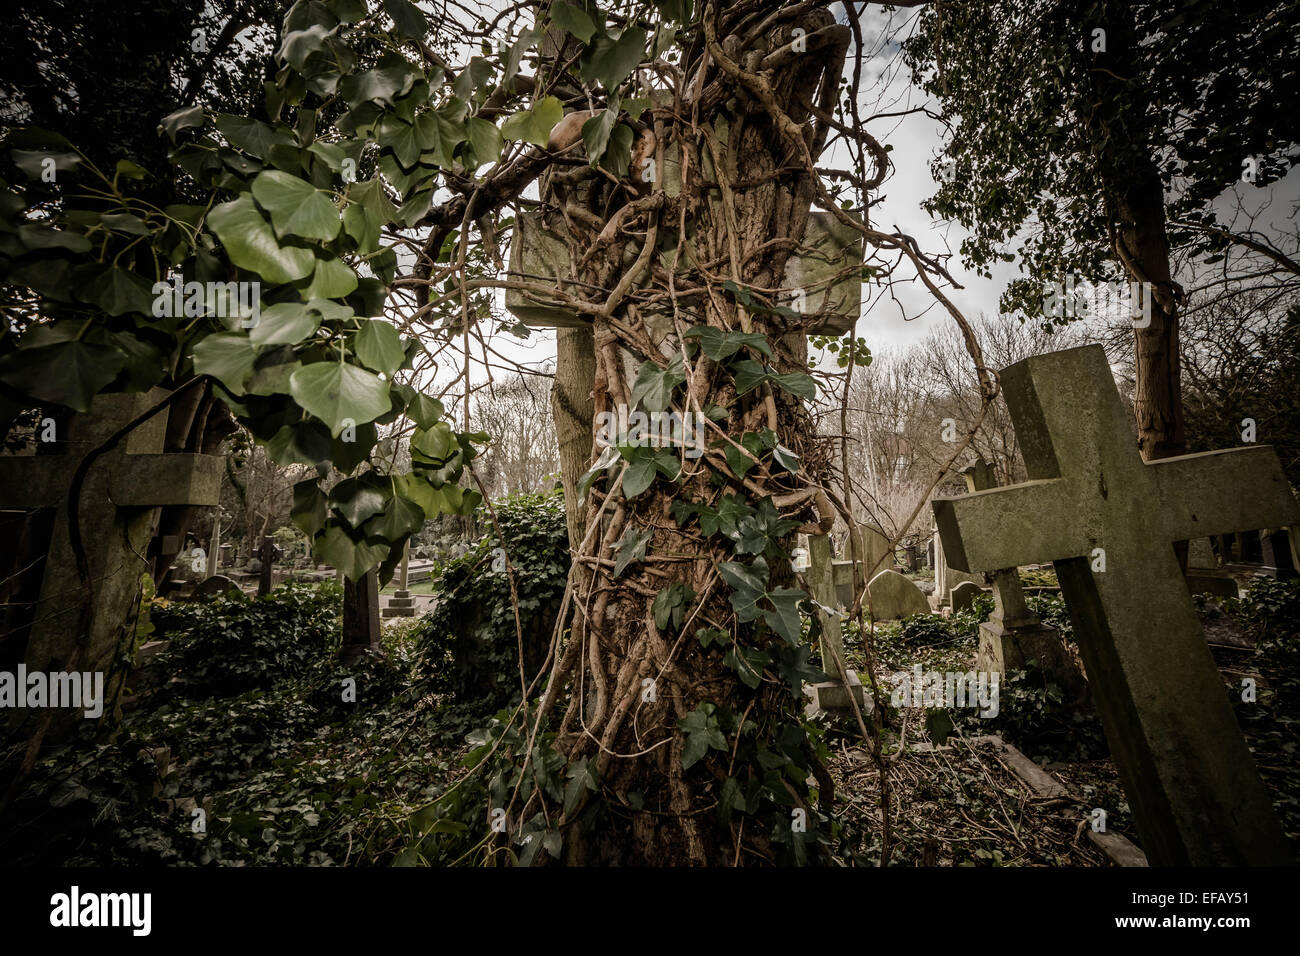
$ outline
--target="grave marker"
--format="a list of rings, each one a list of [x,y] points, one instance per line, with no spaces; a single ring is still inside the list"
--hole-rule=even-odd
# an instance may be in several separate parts
[[[1173,542],[1236,530],[1294,524],[1300,511],[1272,448],[1257,446],[1143,462],[1101,346],[1088,346],[1027,359],[1002,371],[1002,385],[1031,480],[1017,485],[934,501],[936,520],[950,561],[961,570],[991,570],[1047,561],[1054,562],[1110,745],[1147,855],[1154,865],[1271,865],[1292,863],[1283,834],[1227,700],[1226,690],[1208,649],[1174,551]]]
[[[988,620],[980,624],[976,670],[1005,674],[1009,670],[1023,669],[1034,660],[1042,672],[1060,686],[1077,702],[1086,696],[1087,683],[1076,663],[1065,647],[1056,629],[1043,624],[1026,603],[1017,568],[1010,567],[993,571],[987,575],[993,587],[994,609]],[[991,465],[981,459],[962,471],[971,493],[996,488],[996,475]],[[961,589],[975,586],[964,583],[952,590],[953,610],[959,610],[957,596]]]

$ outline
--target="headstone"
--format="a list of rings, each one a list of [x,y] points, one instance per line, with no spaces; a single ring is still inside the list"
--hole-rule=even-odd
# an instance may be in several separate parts
[[[851,610],[857,594],[861,593],[867,582],[879,571],[893,568],[890,540],[880,528],[872,525],[857,525],[847,539],[839,559],[833,562],[835,588],[835,595],[841,607]]]
[[[220,567],[231,567],[235,559],[235,549],[230,543],[223,543],[220,548]]]
[[[909,579],[892,568],[880,572],[871,579],[867,588],[870,601],[870,612],[873,619],[878,621],[899,619],[914,614],[929,614],[931,609],[924,593]]]
[[[966,581],[960,584],[950,592],[950,604],[954,613],[970,609],[973,605],[976,598],[981,595],[993,593],[991,589],[982,588],[974,582]]]
[[[206,577],[210,578],[217,574],[221,543],[220,512],[218,509],[212,518],[212,529],[210,537],[209,546],[206,556]]]
[[[369,571],[357,583],[345,577],[343,583],[344,592],[342,637],[343,641],[342,656],[345,660],[357,657],[367,652],[378,651],[380,644],[380,615],[377,572]]]
[[[1033,661],[1047,678],[1063,689],[1072,701],[1082,703],[1087,697],[1087,682],[1071,654],[1067,650],[1057,630],[1044,624],[1027,605],[1017,567],[994,570],[988,576],[993,587],[994,608],[988,620],[980,624],[976,671],[1004,674],[1009,670],[1023,670]],[[981,459],[962,471],[970,492],[986,491],[996,487],[996,475],[990,464]],[[957,611],[957,591],[975,586],[969,582],[964,582],[952,591],[953,609]]]
[[[1263,445],[1143,463],[1102,347],[1091,346],[1029,358],[1002,371],[1001,381],[1030,479],[1021,484],[933,502],[947,557],[960,570],[992,570],[1051,560],[1055,566],[1106,733],[1146,853],[1153,865],[1276,865],[1294,862],[1225,694],[1222,679],[1206,644],[1174,550],[1174,542],[1236,530],[1294,524],[1300,511],[1273,449]]]
[[[190,600],[195,601],[206,600],[213,597],[224,595],[231,591],[240,592],[238,584],[230,578],[224,575],[214,575],[197,584],[190,595]]]
[[[1288,528],[1264,531],[1261,536],[1263,569],[1278,580],[1285,581],[1290,580],[1297,576],[1297,569],[1293,562],[1291,540]]]
[[[854,699],[863,714],[870,712],[872,702],[855,672],[847,667],[842,674],[836,660],[844,660],[840,614],[835,608],[836,603],[829,535],[810,535],[808,539],[809,568],[805,575],[813,600],[818,606],[817,615],[821,627],[820,648],[822,667],[829,679],[806,687],[806,693],[810,696],[809,712],[852,712]]]
[[[259,581],[257,593],[259,597],[269,594],[274,586],[274,562],[282,556],[282,552],[276,545],[273,536],[263,536],[261,546],[257,554]]]
[[[130,431],[113,449],[100,455],[89,468],[81,489],[78,525],[94,596],[82,620],[84,590],[70,540],[67,502],[72,475],[84,456],[165,397],[166,391],[155,389],[147,393],[96,396],[90,413],[72,416],[58,445],[60,454],[0,457],[0,488],[4,489],[4,508],[19,510],[53,509],[54,519],[40,591],[29,625],[24,660],[29,673],[71,670],[105,673],[104,714],[111,714],[116,708],[125,674],[114,666],[120,652],[122,631],[139,597],[140,579],[148,567],[142,556],[156,525],[156,509],[161,506],[211,506],[218,502],[222,460],[215,456],[163,452],[168,414],[162,411]],[[82,716],[80,711],[58,710],[47,734],[53,740]],[[116,671],[119,678],[110,681],[107,675]]]
[[[951,590],[963,582],[972,582],[983,587],[985,582],[983,574],[971,574],[951,567],[945,553],[941,537],[936,527],[933,534],[933,546],[935,577],[935,589],[932,599],[936,611],[950,606]]]

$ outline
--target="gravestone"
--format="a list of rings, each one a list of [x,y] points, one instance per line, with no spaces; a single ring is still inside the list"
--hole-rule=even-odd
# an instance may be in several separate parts
[[[282,556],[282,552],[276,545],[273,536],[263,536],[261,546],[257,552],[257,556],[259,580],[257,592],[258,597],[268,595],[274,587],[274,562]]]
[[[874,575],[882,570],[892,570],[893,563],[889,539],[880,528],[873,525],[857,525],[851,533],[852,542],[847,539],[839,559],[833,562],[835,594],[841,607],[851,611],[857,595]]]
[[[1220,597],[1237,597],[1239,590],[1235,578],[1220,569],[1218,560],[1214,553],[1209,537],[1192,539],[1189,543],[1186,581],[1192,594],[1207,594]]]
[[[938,611],[951,606],[951,590],[963,582],[972,582],[981,586],[985,585],[984,574],[972,574],[951,567],[945,553],[941,537],[936,526],[932,536],[933,565],[935,572],[935,591],[931,598],[934,610]]]
[[[210,578],[217,574],[221,545],[220,510],[214,514],[212,521],[212,529],[209,542],[209,547],[206,554],[206,560],[205,577]]]
[[[841,624],[842,615],[837,609],[829,535],[809,535],[808,540],[809,568],[805,575],[812,598],[816,604],[821,633],[819,640],[822,668],[830,680],[817,683],[808,688],[812,709],[831,712],[852,710],[851,693],[864,713],[870,709],[870,702],[856,673],[851,668],[842,673],[836,661],[844,659]]]
[[[1297,570],[1293,560],[1291,537],[1287,528],[1263,531],[1261,537],[1263,570],[1280,581],[1288,581],[1297,576]]]
[[[29,673],[73,670],[105,673],[104,714],[115,711],[126,672],[109,677],[128,637],[129,620],[140,594],[140,581],[148,566],[142,556],[156,527],[159,506],[208,506],[217,504],[223,463],[217,456],[163,452],[168,416],[164,409],[128,433],[114,448],[100,455],[88,468],[80,493],[78,524],[94,595],[82,619],[84,587],[79,575],[70,537],[67,502],[74,471],[89,453],[168,394],[160,388],[148,393],[97,395],[88,414],[73,414],[56,444],[59,453],[28,456],[0,456],[0,488],[4,489],[3,508],[13,510],[52,509],[54,517],[38,599],[33,608],[23,658]],[[81,712],[57,711],[47,733],[56,740],[73,720],[83,720]],[[85,633],[79,648],[79,630]]]
[[[948,559],[959,569],[985,571],[1047,561],[1054,563],[1111,750],[1136,820],[1143,848],[1153,865],[1272,865],[1292,863],[1286,841],[1227,700],[1223,682],[1208,648],[1174,550],[1174,542],[1236,530],[1294,524],[1300,511],[1272,448],[1257,446],[1143,462],[1101,346],[1090,346],[1030,358],[1005,369],[1000,377],[1030,481],[932,503]]]
[[[231,567],[235,560],[235,551],[234,546],[228,543],[223,543],[220,548],[220,567]]]
[[[961,583],[950,592],[950,604],[954,613],[970,609],[973,605],[976,597],[985,594],[991,594],[993,590],[984,588],[973,582],[967,581]]]
[[[889,569],[880,572],[871,579],[868,586],[871,616],[876,621],[899,619],[914,614],[929,614],[930,607],[925,595],[916,584],[899,572]]]
[[[408,545],[403,554],[399,574],[399,587],[383,609],[382,616],[386,618],[391,617],[413,617],[415,613],[414,599],[408,589],[408,580],[410,549]]]
[[[344,576],[343,589],[342,659],[349,660],[380,649],[380,613],[377,572],[371,569],[357,583]]]
[[[200,601],[227,594],[232,591],[237,592],[241,590],[235,581],[224,575],[214,575],[197,584],[190,595],[190,601]]]
[[[987,621],[980,623],[976,671],[1004,674],[1009,670],[1023,670],[1033,661],[1047,678],[1063,689],[1071,700],[1082,703],[1087,693],[1087,682],[1075,661],[1066,648],[1057,630],[1042,623],[1026,602],[1017,567],[997,569],[988,575],[993,588],[994,608]],[[962,471],[970,492],[986,491],[996,487],[996,473],[989,463],[981,459]],[[965,581],[952,591],[953,609],[958,610],[957,592],[975,586]]]

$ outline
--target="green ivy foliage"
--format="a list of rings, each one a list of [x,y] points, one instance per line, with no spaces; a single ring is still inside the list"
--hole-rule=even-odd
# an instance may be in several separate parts
[[[156,604],[151,611],[155,639],[172,641],[158,664],[175,676],[168,687],[190,698],[231,696],[305,675],[314,666],[339,650],[342,589],[332,583],[319,586],[286,585],[261,598],[233,594],[208,602]]]
[[[486,512],[478,516],[481,525],[492,529],[462,557],[446,564],[437,579],[438,602],[421,623],[418,633],[421,683],[432,691],[452,695],[456,708],[467,716],[482,717],[520,699],[519,644],[505,554],[513,571],[524,641],[524,668],[530,682],[545,659],[567,581],[570,564],[566,521],[562,493],[551,492],[507,497],[494,503],[502,538],[498,539]]]

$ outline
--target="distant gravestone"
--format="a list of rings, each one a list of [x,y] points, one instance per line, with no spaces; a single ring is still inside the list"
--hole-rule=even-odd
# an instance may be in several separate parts
[[[933,595],[934,607],[936,611],[950,606],[951,590],[960,584],[966,582],[972,582],[982,586],[985,582],[983,574],[971,574],[951,567],[945,553],[941,537],[936,529],[933,534],[933,564],[935,572],[935,590]]]
[[[829,535],[810,535],[808,539],[809,567],[805,573],[812,599],[817,605],[817,614],[821,632],[819,643],[823,670],[830,679],[809,686],[807,690],[811,700],[810,709],[814,711],[841,712],[852,710],[851,693],[864,712],[869,711],[872,703],[855,672],[848,668],[842,673],[836,661],[844,659],[840,613],[836,609],[836,598]]]
[[[899,619],[914,614],[927,614],[931,609],[925,595],[912,581],[900,573],[891,569],[879,572],[868,584],[871,617],[877,621]]]
[[[976,666],[977,671],[1002,674],[1036,665],[1045,677],[1065,690],[1073,702],[1083,703],[1087,696],[1087,682],[1074,659],[1065,647],[1058,630],[1044,624],[1027,605],[1017,568],[1003,568],[989,573],[995,605],[988,619],[980,624]],[[981,458],[962,472],[971,493],[997,488],[995,470]],[[952,591],[953,609],[958,610],[957,591],[974,586],[964,582]]]
[[[393,617],[415,617],[415,605],[414,600],[408,588],[408,581],[410,550],[408,545],[403,554],[399,574],[399,586],[382,611],[382,616],[386,618]]]
[[[868,581],[881,570],[893,568],[890,540],[880,528],[872,525],[859,525],[853,529],[837,561],[833,561],[835,592],[838,603],[846,609],[851,609],[856,599],[856,595],[862,591]]]
[[[1178,563],[1173,542],[1236,530],[1295,524],[1300,511],[1273,449],[1261,445],[1144,463],[1100,345],[1029,358],[1002,371],[1001,381],[1030,480],[1016,485],[933,502],[948,559],[959,569],[985,571],[1050,560],[1054,563],[1110,746],[1146,853],[1153,865],[1280,865],[1294,862],[1226,696]]]
[[[973,605],[976,597],[985,594],[991,594],[992,590],[983,588],[973,582],[967,581],[961,583],[950,592],[950,604],[954,613],[970,609]]]
[[[227,594],[232,591],[241,592],[238,584],[230,578],[224,575],[213,575],[196,585],[189,598],[194,601],[200,601]]]
[[[257,593],[259,597],[267,595],[272,591],[274,584],[274,562],[282,556],[282,551],[276,546],[273,536],[263,536],[261,546],[257,554],[259,581]]]

